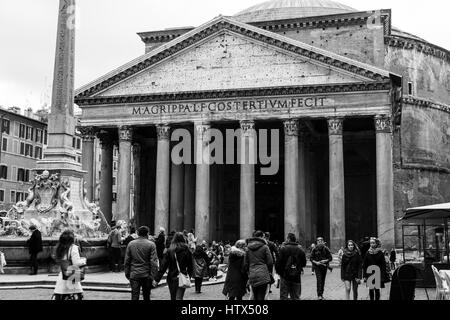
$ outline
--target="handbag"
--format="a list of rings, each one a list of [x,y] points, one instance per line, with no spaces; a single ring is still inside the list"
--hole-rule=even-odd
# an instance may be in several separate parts
[[[179,282],[178,286],[181,288],[190,288],[191,286],[191,282],[189,277],[183,274],[180,270],[179,264],[177,258],[176,253],[174,253],[177,266],[178,272],[179,272],[178,277]]]
[[[63,280],[72,280],[76,282],[80,282],[84,280],[85,278],[85,272],[86,267],[84,266],[73,266],[70,253],[71,253],[72,247],[70,247],[69,250],[67,259],[63,259],[59,261],[60,267],[61,267],[62,277]]]

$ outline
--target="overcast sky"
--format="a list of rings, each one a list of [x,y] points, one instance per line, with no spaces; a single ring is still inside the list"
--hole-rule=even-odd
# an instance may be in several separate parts
[[[265,1],[257,0],[77,0],[77,12],[79,24],[76,37],[75,88],[79,87],[144,53],[144,45],[135,32],[149,31],[175,27],[198,26],[220,15],[232,15],[246,8]],[[50,104],[55,49],[58,6],[59,0],[0,0],[0,105],[7,106],[31,107],[36,110],[45,103]],[[448,15],[450,4],[443,0],[376,0],[343,0],[339,2],[360,10],[393,9],[393,25],[407,32],[414,34],[446,49],[450,49],[450,19]]]

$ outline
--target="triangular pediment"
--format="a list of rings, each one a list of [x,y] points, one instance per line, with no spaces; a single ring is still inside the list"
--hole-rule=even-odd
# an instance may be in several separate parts
[[[383,81],[389,79],[388,72],[305,44],[264,30],[223,17],[219,17],[156,49],[78,90],[76,99],[95,97],[107,97],[137,95],[147,95],[176,92],[185,92],[295,86],[326,85]]]

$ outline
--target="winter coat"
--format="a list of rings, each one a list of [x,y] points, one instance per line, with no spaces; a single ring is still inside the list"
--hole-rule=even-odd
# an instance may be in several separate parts
[[[310,259],[311,262],[316,261],[328,260],[327,266],[333,259],[329,248],[324,245],[318,245],[312,250],[311,254]],[[326,268],[326,266],[318,265],[314,265],[314,268]]]
[[[163,258],[164,251],[166,247],[165,242],[166,241],[164,232],[160,232],[157,237],[155,241],[156,249],[158,258],[161,259]]]
[[[356,279],[362,279],[362,257],[358,251],[351,252],[347,250],[345,250],[342,256],[341,265],[341,279],[344,281],[352,281]]]
[[[34,230],[31,236],[27,241],[27,243],[29,247],[29,253],[32,254],[38,254],[38,253],[43,251],[42,238],[41,233],[38,229]]]
[[[193,254],[193,277],[196,278],[202,278],[208,276],[209,259],[207,255],[203,250],[199,255],[195,252]]]
[[[187,245],[188,244],[183,244],[175,249],[168,249],[165,253],[161,262],[160,268],[155,281],[159,282],[168,268],[168,272],[167,279],[173,281],[177,280],[179,274],[175,258],[175,253],[181,271],[184,275],[188,275],[192,278],[193,271],[193,267],[192,254]]]
[[[286,269],[289,257],[293,256],[297,266],[297,270],[302,271],[306,264],[306,257],[305,253],[299,244],[292,242],[288,242],[283,245],[279,251],[279,257],[277,261],[275,266],[277,274],[279,274],[281,278],[286,278]],[[300,275],[296,280],[289,280],[297,283],[301,283]]]
[[[368,278],[373,274],[367,272],[368,267],[374,265],[378,266],[380,268],[381,276],[381,288],[385,288],[384,283],[388,282],[388,278],[386,270],[387,270],[385,257],[383,251],[379,250],[377,250],[373,253],[372,254],[370,249],[366,254],[366,255],[363,261],[363,270],[364,278]]]
[[[244,262],[245,270],[247,271],[250,284],[253,287],[258,287],[264,285],[269,284],[271,280],[270,275],[273,270],[273,261],[271,253],[266,241],[261,238],[251,238],[247,240],[247,251]]]
[[[127,278],[131,279],[150,278],[154,279],[158,270],[158,262],[156,252],[156,247],[154,243],[146,238],[141,237],[137,239],[130,242],[126,249],[124,264],[125,274]]]
[[[234,297],[243,297],[246,293],[246,285],[248,280],[248,276],[244,269],[244,263],[246,252],[235,247],[233,247],[229,255],[229,260],[228,269],[223,290],[222,292],[225,296]]]

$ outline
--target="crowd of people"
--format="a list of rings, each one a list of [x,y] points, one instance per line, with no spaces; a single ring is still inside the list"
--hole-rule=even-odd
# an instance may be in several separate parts
[[[323,300],[327,273],[332,270],[331,264],[333,257],[323,238],[319,236],[306,253],[293,233],[288,234],[285,241],[281,244],[271,241],[269,232],[255,231],[251,238],[239,240],[234,243],[213,241],[209,244],[205,241],[198,242],[194,230],[180,232],[172,231],[167,236],[164,228],[160,228],[159,234],[152,236],[148,227],[131,228],[127,231],[119,224],[113,228],[107,240],[107,245],[110,255],[110,267],[113,272],[124,272],[130,283],[132,300],[139,300],[142,291],[143,300],[150,300],[151,289],[157,287],[165,274],[171,300],[182,300],[186,289],[179,276],[193,280],[196,294],[201,294],[203,280],[217,280],[219,271],[225,278],[222,294],[231,300],[241,300],[248,292],[251,300],[266,300],[273,284],[280,288],[280,300],[299,300],[301,296],[301,281],[307,262],[307,255],[311,263],[311,271],[317,278],[317,299]],[[370,300],[379,300],[385,284],[391,280],[391,266],[395,267],[395,251],[390,253],[381,249],[381,242],[375,238],[367,238],[359,245],[350,239],[344,248],[339,249],[340,276],[345,285],[345,296],[349,301],[352,290],[354,300],[358,300],[358,287],[364,281],[368,283]],[[82,299],[83,292],[79,278],[67,277],[63,265],[69,265],[83,273],[83,268],[86,264],[86,259],[80,257],[80,245],[72,231],[67,230],[62,233],[56,248],[56,257],[61,267],[54,293],[57,300]],[[30,252],[33,269],[32,274],[36,272],[34,255],[41,245],[35,243],[40,234],[34,230],[36,234],[30,238]],[[373,279],[373,269],[375,266],[380,270],[378,282]],[[126,247],[124,260],[122,256],[122,246]]]

